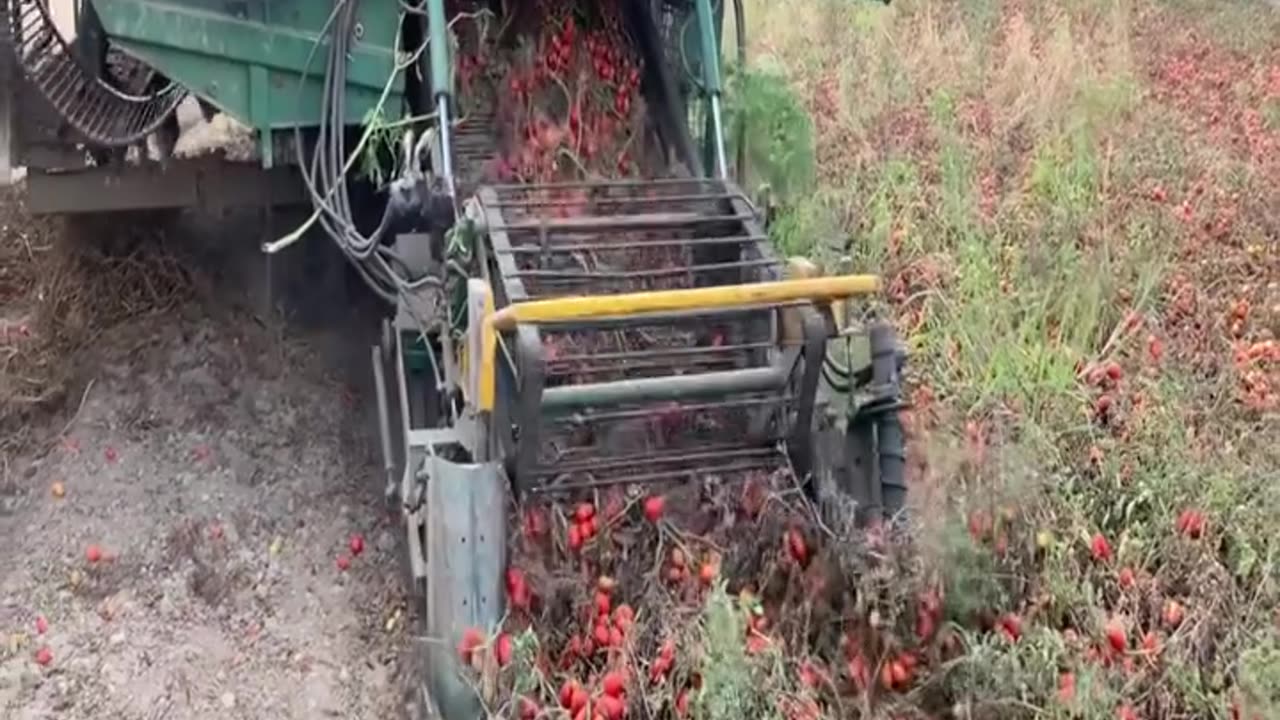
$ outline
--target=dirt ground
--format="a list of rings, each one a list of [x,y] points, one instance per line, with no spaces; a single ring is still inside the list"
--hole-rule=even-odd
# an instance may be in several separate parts
[[[200,242],[183,244],[203,289],[162,312],[143,313],[95,338],[83,355],[65,359],[78,365],[77,380],[62,410],[44,419],[25,449],[4,456],[0,473],[0,716],[17,720],[43,718],[149,720],[199,718],[390,718],[403,716],[409,612],[400,573],[400,531],[383,504],[370,397],[360,383],[369,347],[343,323],[357,322],[344,305],[305,299],[297,305],[317,311],[285,324],[253,313],[242,285],[253,254],[254,234],[222,225]],[[301,265],[294,284],[318,290],[315,271]],[[351,536],[363,538],[363,552],[352,553]],[[339,568],[339,556],[350,556],[349,569]]]

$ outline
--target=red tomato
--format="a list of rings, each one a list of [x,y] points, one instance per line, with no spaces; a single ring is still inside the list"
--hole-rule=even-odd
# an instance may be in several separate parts
[[[645,517],[652,523],[657,523],[662,516],[665,508],[665,498],[659,494],[648,498],[644,501],[643,508]]]
[[[619,671],[612,671],[605,674],[601,682],[601,687],[605,695],[617,698],[622,697],[625,692],[625,676]]]
[[[513,654],[513,644],[511,636],[503,632],[497,639],[495,645],[495,652],[497,661],[500,667],[509,664]]]

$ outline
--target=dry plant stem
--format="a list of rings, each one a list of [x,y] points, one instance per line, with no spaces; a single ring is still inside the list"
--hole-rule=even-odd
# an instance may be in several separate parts
[[[66,437],[68,432],[74,424],[83,409],[85,403],[94,384],[94,379],[90,379],[87,383],[76,410],[55,438],[54,443],[60,442]]]

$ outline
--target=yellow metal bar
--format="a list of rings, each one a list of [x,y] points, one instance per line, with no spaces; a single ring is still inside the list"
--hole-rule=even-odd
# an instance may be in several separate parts
[[[496,393],[495,381],[497,333],[513,329],[519,323],[558,322],[604,318],[630,317],[647,314],[699,310],[717,310],[763,304],[773,304],[804,300],[819,302],[878,292],[881,280],[875,275],[845,275],[841,276],[796,279],[740,285],[608,295],[567,297],[513,304],[495,313],[487,311],[482,322],[483,354],[481,360],[479,410],[492,411]]]
[[[609,317],[626,317],[653,313],[676,312],[699,309],[714,310],[759,304],[771,304],[802,300],[823,301],[878,292],[881,279],[872,275],[849,275],[830,277],[778,281],[740,285],[608,295],[567,297],[513,304],[497,312],[490,321],[496,331],[510,330],[522,322],[558,322]]]
[[[792,345],[802,342],[804,332],[803,327],[803,316],[798,308],[787,308],[778,314],[778,321],[781,340],[783,344]],[[822,276],[820,269],[809,259],[801,257],[790,257],[787,261],[784,278],[790,280],[817,278]]]
[[[496,369],[497,333],[493,328],[489,320],[495,316],[493,293],[489,291],[484,294],[484,319],[481,329],[481,337],[478,398],[478,406],[484,411],[491,411],[494,407],[496,395]]]

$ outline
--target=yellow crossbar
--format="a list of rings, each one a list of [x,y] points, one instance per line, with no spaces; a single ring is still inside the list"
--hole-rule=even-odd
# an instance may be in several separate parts
[[[844,275],[703,288],[641,292],[612,295],[566,297],[512,304],[495,313],[485,313],[482,329],[482,356],[479,371],[479,409],[487,412],[494,408],[495,394],[497,332],[510,330],[520,323],[560,322],[593,319],[631,317],[648,314],[703,310],[719,310],[745,306],[775,304],[805,300],[816,302],[830,301],[877,292],[880,288],[880,277],[872,275]]]

